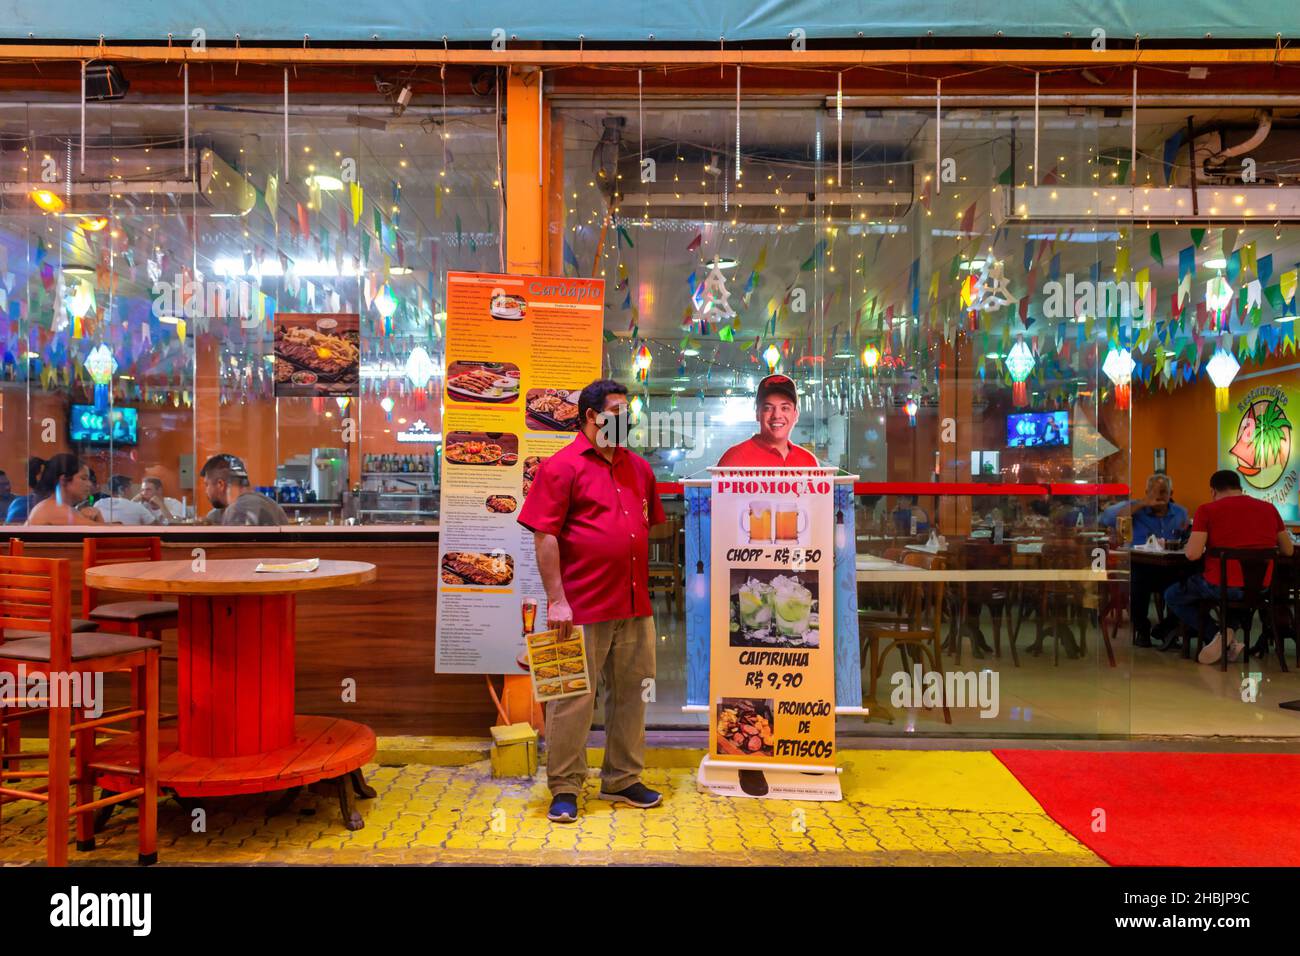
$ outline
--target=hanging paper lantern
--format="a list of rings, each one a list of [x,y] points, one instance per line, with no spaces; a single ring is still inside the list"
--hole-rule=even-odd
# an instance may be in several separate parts
[[[386,414],[387,420],[391,422],[392,418],[392,413],[395,406],[395,403],[391,396],[385,396],[381,400],[379,404]]]
[[[376,295],[374,301],[375,308],[385,320],[389,319],[395,312],[398,306],[397,300],[387,283],[379,291]]]
[[[405,364],[405,373],[412,386],[417,389],[424,389],[431,378],[437,374],[437,369],[423,346],[417,345],[410,353]]]
[[[768,367],[769,373],[774,373],[781,358],[780,350],[774,344],[770,344],[763,353],[763,357]]]
[[[1217,321],[1222,321],[1233,298],[1232,288],[1223,276],[1217,275],[1207,282],[1205,299],[1207,307]]]
[[[867,370],[871,372],[875,371],[879,364],[881,356],[879,349],[874,345],[867,345],[862,353],[862,361]]]
[[[1115,405],[1118,410],[1129,409],[1131,390],[1131,377],[1136,366],[1128,349],[1112,349],[1107,354],[1102,366],[1102,370],[1115,386]]]
[[[1022,407],[1028,404],[1028,398],[1026,380],[1034,368],[1035,360],[1032,352],[1022,339],[1018,339],[1006,358],[1006,365],[1013,381],[1013,402],[1017,407]]]
[[[94,404],[97,412],[104,412],[108,406],[109,391],[113,375],[117,369],[117,363],[106,344],[101,343],[91,350],[84,364],[87,372],[94,384]]]
[[[636,379],[641,382],[645,382],[652,362],[652,357],[650,352],[646,345],[642,344],[635,353],[633,364]]]
[[[632,397],[629,403],[630,420],[634,424],[639,421],[644,405],[641,396],[637,395]]]
[[[916,416],[919,409],[919,403],[914,395],[909,395],[905,403],[905,410],[909,418],[909,424],[914,428],[916,424]]]
[[[94,310],[96,302],[94,290],[89,283],[78,279],[65,286],[64,297],[64,305],[72,320],[73,326],[73,339],[80,339],[83,335],[83,320]]]
[[[1228,389],[1240,369],[1240,365],[1237,359],[1231,353],[1220,346],[1207,363],[1206,370],[1216,387],[1215,401],[1217,413],[1227,412],[1229,406]]]

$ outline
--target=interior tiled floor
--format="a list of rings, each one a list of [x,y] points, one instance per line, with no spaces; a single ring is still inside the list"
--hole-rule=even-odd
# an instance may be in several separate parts
[[[960,665],[950,653],[944,656],[945,669],[997,671],[999,704],[997,716],[981,717],[977,708],[951,709],[952,723],[946,725],[941,711],[890,708],[891,676],[903,670],[899,654],[891,655],[879,686],[878,699],[891,713],[879,709],[871,718],[840,717],[841,736],[885,737],[910,734],[971,735],[994,738],[1046,735],[1087,736],[1300,737],[1300,712],[1279,709],[1279,701],[1300,699],[1300,669],[1295,666],[1295,644],[1287,641],[1288,672],[1281,671],[1274,656],[1264,663],[1252,658],[1247,672],[1239,662],[1226,670],[1184,659],[1180,653],[1132,647],[1127,627],[1114,644],[1116,666],[1110,668],[1097,627],[1088,627],[1086,657],[1054,661],[1051,639],[1038,657],[1026,653],[1035,629],[1030,620],[1019,635],[1020,667],[1014,666],[1004,637],[1002,658],[972,659],[969,639],[965,642]],[[707,714],[682,714],[685,692],[684,637],[680,620],[661,606],[656,608],[658,684],[657,700],[649,706],[647,720],[651,727],[687,728],[707,726]],[[1243,679],[1257,673],[1255,701],[1243,700]],[[991,644],[992,626],[986,614],[980,626]]]
[[[309,791],[272,817],[270,796],[202,800],[202,829],[193,810],[166,799],[160,806],[159,855],[160,864],[357,864],[494,863],[589,865],[668,863],[690,865],[921,865],[1098,866],[1102,861],[1053,821],[996,758],[986,753],[858,751],[842,755],[844,800],[833,803],[716,797],[696,786],[694,769],[703,751],[651,749],[644,781],[665,794],[662,806],[644,811],[596,800],[597,780],[590,779],[576,824],[553,824],[545,816],[549,800],[544,780],[492,779],[486,760],[455,768],[416,765],[365,768],[378,797],[358,803],[366,827],[352,833],[343,828],[335,799]],[[44,860],[45,812],[41,805],[6,805],[0,835],[0,865],[34,865]],[[123,864],[136,860],[135,810],[128,808],[116,812],[91,853],[70,852],[70,865]],[[592,752],[588,762],[598,768],[601,754]]]

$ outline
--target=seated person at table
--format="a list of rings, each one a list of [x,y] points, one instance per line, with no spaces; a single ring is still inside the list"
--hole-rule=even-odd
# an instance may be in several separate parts
[[[102,523],[102,515],[95,509],[85,503],[92,487],[87,466],[83,465],[75,454],[60,453],[41,463],[34,485],[34,492],[41,500],[32,507],[27,519],[27,525],[97,525]]]
[[[1188,526],[1187,510],[1172,501],[1172,481],[1167,475],[1155,474],[1147,479],[1144,498],[1121,502],[1106,508],[1098,522],[1101,527],[1115,529],[1121,517],[1132,516],[1132,541],[1120,542],[1123,546],[1144,544],[1152,536],[1167,541],[1180,541]],[[1131,565],[1131,612],[1134,630],[1134,645],[1141,647],[1151,647],[1151,624],[1147,614],[1151,596],[1162,593],[1178,579],[1177,572],[1168,568],[1134,561]]]
[[[250,487],[247,470],[242,460],[231,454],[218,454],[209,459],[202,467],[200,474],[204,481],[205,491],[215,510],[205,518],[205,523],[227,526],[275,526],[289,523],[287,516],[278,503]]]
[[[142,479],[140,493],[133,499],[149,509],[158,523],[165,523],[186,519],[186,510],[182,503],[173,498],[165,496],[162,479],[152,476],[147,476]]]
[[[929,531],[929,517],[925,510],[919,506],[917,496],[901,496],[893,513],[894,522],[899,532],[905,534],[911,534],[911,522],[915,517],[917,534]]]
[[[94,507],[103,515],[105,522],[128,525],[145,525],[154,524],[157,520],[153,512],[143,505],[131,499],[132,481],[128,475],[113,475],[110,480],[110,497],[95,502]]]
[[[1243,494],[1239,475],[1233,470],[1220,470],[1210,477],[1211,501],[1199,507],[1193,518],[1191,534],[1185,549],[1186,558],[1193,561],[1200,559],[1210,549],[1277,548],[1285,557],[1294,554],[1294,544],[1275,506],[1269,502]],[[1219,561],[1206,560],[1203,572],[1171,586],[1165,591],[1165,603],[1172,613],[1168,623],[1171,631],[1175,617],[1185,625],[1189,638],[1197,632],[1199,625],[1198,602],[1208,598],[1217,599],[1225,585],[1229,599],[1238,599],[1242,596],[1243,576],[1239,562],[1228,562],[1228,582],[1221,582]],[[1204,645],[1197,658],[1201,663],[1212,664],[1219,661],[1224,651],[1223,634],[1217,633],[1212,641]],[[1235,639],[1234,628],[1228,628],[1229,660],[1238,660],[1245,642]]]
[[[11,481],[5,472],[0,471],[0,514],[6,513],[8,508],[16,496],[13,493]]]
[[[1051,529],[1051,503],[1045,499],[1036,499],[1029,503],[1028,511],[1019,523],[1023,525],[1023,530],[1041,534]]]
[[[28,459],[27,478],[28,494],[16,497],[10,502],[5,515],[5,524],[21,524],[25,523],[32,507],[42,500],[35,490],[37,480],[44,465],[44,459],[34,456]]]
[[[759,427],[757,435],[726,450],[718,461],[718,466],[784,468],[815,467],[819,464],[814,455],[788,440],[799,419],[797,391],[793,381],[785,375],[775,374],[766,377],[759,382],[756,392],[756,416]]]
[[[1120,542],[1125,545],[1144,544],[1151,536],[1168,541],[1181,538],[1189,523],[1187,510],[1172,500],[1172,478],[1163,474],[1154,474],[1147,479],[1144,498],[1131,500],[1112,505],[1103,512],[1098,522],[1101,527],[1113,529],[1117,527],[1119,517],[1132,516],[1132,542]]]

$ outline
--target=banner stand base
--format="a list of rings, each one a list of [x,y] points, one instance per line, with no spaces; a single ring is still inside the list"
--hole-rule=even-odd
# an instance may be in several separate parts
[[[718,796],[820,801],[837,801],[842,799],[839,769],[834,767],[810,771],[771,768],[753,769],[715,760],[707,755],[702,759],[697,775],[697,783]]]

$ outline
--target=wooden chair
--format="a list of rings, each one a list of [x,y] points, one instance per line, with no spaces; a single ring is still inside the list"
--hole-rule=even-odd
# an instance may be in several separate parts
[[[156,600],[157,595],[149,595],[146,600],[130,600],[100,604],[97,590],[83,582],[82,599],[83,615],[96,623],[98,630],[125,633],[161,639],[161,631],[178,626],[178,604],[173,601]],[[88,537],[83,540],[83,570],[109,564],[161,560],[161,538],[147,536],[115,537]]]
[[[1227,671],[1229,660],[1226,631],[1229,627],[1240,630],[1243,646],[1242,669],[1246,669],[1251,649],[1249,638],[1254,616],[1258,612],[1265,631],[1276,635],[1281,634],[1279,609],[1282,572],[1277,566],[1279,554],[1276,548],[1211,548],[1206,555],[1207,566],[1211,561],[1218,565],[1220,582],[1230,581],[1229,570],[1232,564],[1239,566],[1242,579],[1241,598],[1229,597],[1227,587],[1220,587],[1218,596],[1198,601],[1199,635],[1202,648],[1209,640],[1214,629],[1225,632],[1221,658],[1222,670]],[[1282,670],[1286,669],[1284,650],[1279,640],[1278,655]],[[1267,648],[1260,660],[1267,661]]]
[[[664,593],[668,599],[669,606],[675,613],[677,608],[684,608],[684,561],[680,551],[681,545],[679,533],[681,526],[676,516],[669,516],[668,521],[663,524],[652,527],[648,535],[649,555],[648,567],[649,581],[648,589],[652,599],[656,592]]]
[[[100,629],[96,621],[85,618],[73,617],[71,621],[72,632],[76,633],[96,631]],[[20,538],[10,537],[8,554],[13,557],[21,557],[25,555],[24,543]],[[20,637],[39,636],[34,633],[22,634],[16,631],[10,631],[9,636],[12,640]]]
[[[139,863],[149,865],[157,860],[158,704],[159,641],[137,636],[105,633],[75,634],[71,631],[70,576],[68,560],[0,557],[0,668],[13,673],[21,666],[66,680],[49,680],[44,699],[25,699],[20,714],[0,712],[4,723],[45,710],[48,726],[48,750],[43,753],[4,753],[10,765],[43,759],[49,763],[45,770],[7,769],[0,773],[0,804],[24,799],[43,803],[47,806],[47,865],[66,866],[70,820],[75,817],[78,850],[94,849],[94,814],[106,806],[130,800],[138,801]],[[128,770],[141,776],[140,787],[94,800],[94,789],[99,772],[122,770],[121,766],[96,762],[96,736],[102,727],[128,721],[136,724],[138,733],[137,766]],[[73,702],[55,697],[56,689],[94,680],[96,674],[128,669],[144,703],[140,709],[93,718]],[[4,630],[10,628],[40,632],[41,637],[3,640]],[[43,781],[28,789],[8,785],[12,782]],[[76,776],[69,774],[75,748]],[[71,808],[67,795],[76,785]]]
[[[1073,644],[1075,636],[1074,624],[1078,625],[1077,657],[1085,657],[1087,650],[1086,635],[1088,624],[1082,612],[1087,590],[1081,593],[1080,582],[1067,580],[1049,580],[1041,582],[1037,612],[1035,641],[1029,650],[1036,655],[1041,653],[1043,642],[1050,635],[1054,640],[1054,666],[1059,666],[1061,639],[1066,636]],[[1061,539],[1044,541],[1039,565],[1045,569],[1079,570],[1089,566],[1087,552],[1083,543],[1073,539]]]
[[[1119,632],[1126,618],[1132,619],[1130,592],[1123,579],[1111,578],[1109,572],[1121,569],[1126,559],[1114,550],[1108,550],[1107,555],[1108,580],[1102,585],[1102,597],[1098,620],[1110,667],[1117,667],[1113,647],[1113,640],[1117,640]]]
[[[939,675],[942,706],[945,722],[952,723],[946,696],[941,650],[942,617],[944,602],[944,581],[907,581],[902,607],[892,621],[874,618],[860,620],[861,656],[868,662],[869,672],[868,699],[874,702],[876,689],[886,659],[890,651],[898,648],[906,672],[911,666],[907,651],[915,649]],[[945,570],[946,560],[939,556],[914,552],[903,555],[903,563],[928,570]]]
[[[952,641],[957,665],[961,663],[963,630],[969,625],[973,646],[983,608],[988,607],[992,622],[994,655],[1000,659],[1004,617],[1007,619],[1007,633],[1014,666],[1019,666],[1013,626],[1014,608],[1018,597],[1011,569],[1014,546],[980,541],[960,541],[949,545],[955,549],[954,564],[962,569],[998,571],[1002,573],[1001,580],[993,582],[962,582],[958,588]]]

